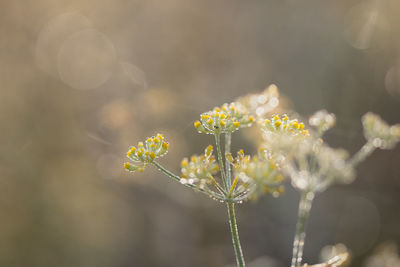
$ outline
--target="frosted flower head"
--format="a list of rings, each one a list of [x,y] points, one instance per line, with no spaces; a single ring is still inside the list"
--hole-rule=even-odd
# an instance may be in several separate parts
[[[254,187],[250,194],[250,198],[257,198],[262,193],[270,193],[277,197],[283,192],[283,188],[281,185],[283,177],[273,159],[268,159],[262,156],[254,156],[244,155],[243,150],[240,150],[234,160],[230,154],[226,155],[228,160],[232,165],[234,174],[240,181],[240,185],[237,187],[239,192],[245,190],[253,186]]]
[[[396,144],[400,141],[400,124],[390,126],[377,115],[373,113],[369,112],[362,117],[362,121],[364,129],[364,135],[367,140],[372,142],[375,147],[383,149],[390,149],[394,148]]]
[[[251,94],[238,98],[237,102],[241,103],[249,112],[249,113],[258,117],[264,117],[268,113],[275,109],[279,104],[279,91],[276,85],[272,84],[266,88],[262,93],[258,94]]]
[[[334,149],[324,144],[321,139],[308,139],[299,145],[293,155],[286,160],[283,168],[287,174],[291,177],[292,185],[296,188],[302,191],[307,191],[320,192],[325,190],[330,185],[335,182],[344,183],[349,183],[353,181],[355,177],[355,173],[352,165],[348,163],[348,153],[342,149]]]
[[[329,113],[325,110],[320,110],[313,114],[309,119],[309,124],[317,129],[318,132],[322,133],[328,130],[334,126],[336,121],[336,117],[333,113]]]
[[[307,129],[305,129],[304,123],[300,122],[296,119],[291,119],[286,115],[281,116],[274,115],[271,119],[267,119],[259,122],[259,123],[264,134],[263,136],[265,141],[264,146],[270,151],[274,151],[276,155],[276,153],[290,154],[291,151],[300,143],[305,139],[309,137],[309,133]]]
[[[158,134],[155,136],[147,138],[145,142],[139,142],[137,146],[132,146],[128,152],[127,151],[127,156],[134,164],[128,163],[124,163],[124,168],[129,171],[133,172],[138,170],[143,171],[146,166],[157,158],[159,158],[163,156],[167,153],[169,145],[165,140],[164,136],[162,134]]]
[[[211,134],[228,133],[232,133],[240,128],[247,127],[251,126],[255,119],[254,117],[249,115],[247,111],[241,104],[237,103],[233,103],[229,104],[225,104],[220,107],[215,108],[211,111],[201,114],[200,119],[194,123],[195,128],[201,133]]]
[[[262,122],[261,123],[262,130],[267,133],[269,132],[276,133],[286,133],[292,135],[308,135],[308,130],[303,129],[305,128],[304,123],[299,122],[297,119],[294,119],[290,120],[288,116],[286,114],[280,117],[277,115],[273,116],[271,119],[267,119]]]
[[[211,183],[215,181],[213,177],[219,170],[219,166],[215,159],[216,158],[212,155],[213,151],[213,146],[209,145],[205,150],[204,154],[199,156],[193,155],[190,159],[184,158],[181,162],[181,183],[198,184],[200,187],[204,187],[205,184]]]

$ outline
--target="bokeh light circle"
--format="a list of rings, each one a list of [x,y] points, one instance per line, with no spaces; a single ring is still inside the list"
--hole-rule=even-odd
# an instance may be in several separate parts
[[[62,45],[59,52],[57,64],[60,77],[65,83],[74,88],[79,89],[91,89],[99,87],[107,81],[110,77],[116,61],[116,55],[114,47],[112,43],[105,35],[98,31],[93,29],[88,29],[76,33],[70,36]]]
[[[89,20],[81,14],[71,12],[73,13],[64,13],[50,20],[42,27],[35,45],[35,57],[36,65],[43,71],[51,75],[58,76],[57,67],[57,57],[61,44],[72,34],[90,28],[91,24]]]

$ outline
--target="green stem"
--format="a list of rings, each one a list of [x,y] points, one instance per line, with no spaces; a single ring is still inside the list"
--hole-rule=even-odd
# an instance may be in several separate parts
[[[231,171],[231,166],[229,161],[225,158],[226,173],[227,183],[228,188],[230,188],[232,184]],[[231,147],[231,133],[226,133],[225,136],[225,155],[229,153],[230,153]]]
[[[368,142],[364,144],[364,145],[349,161],[351,165],[355,166],[365,159],[368,156],[375,150],[375,146],[373,145],[372,141],[368,141]]]
[[[227,181],[225,174],[224,166],[222,156],[220,141],[220,134],[215,134],[216,147],[217,151],[218,160],[221,174],[221,176],[224,186],[226,190],[226,193],[227,195],[230,189],[228,186]]]
[[[293,246],[293,254],[291,263],[291,267],[296,267],[301,266],[302,259],[305,240],[306,234],[306,225],[309,217],[310,211],[314,197],[314,193],[312,192],[303,191],[301,194],[301,197],[299,205],[298,216],[296,226],[296,231]]]
[[[228,200],[225,197],[220,194],[217,193],[210,190],[206,190],[198,187],[195,185],[188,183],[186,183],[182,185],[184,185],[188,187],[206,194],[218,200],[224,201]],[[150,163],[155,166],[155,167],[166,175],[175,180],[179,182],[181,182],[181,177],[178,176],[169,171],[155,161],[154,161]]]
[[[234,203],[228,201],[227,205],[229,218],[229,222],[231,231],[232,239],[233,244],[236,258],[237,266],[240,267],[245,267],[245,262],[242,251],[240,242],[239,237],[236,219],[234,207]]]

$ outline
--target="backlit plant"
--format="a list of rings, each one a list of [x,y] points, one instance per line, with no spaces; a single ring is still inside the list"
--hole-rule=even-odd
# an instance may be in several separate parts
[[[277,86],[272,85],[259,95],[254,94],[239,98],[236,102],[222,105],[200,115],[200,119],[193,123],[198,132],[214,136],[215,148],[211,145],[207,146],[201,155],[194,155],[181,161],[181,174],[177,175],[164,168],[157,160],[167,153],[169,145],[162,134],[147,138],[144,142],[139,142],[137,146],[131,147],[127,154],[131,162],[124,164],[125,169],[132,172],[144,170],[148,165],[152,165],[169,177],[192,189],[205,194],[215,200],[226,204],[237,266],[246,266],[240,242],[235,212],[235,205],[250,199],[255,199],[268,192],[277,198],[284,190],[282,184],[284,177],[290,178],[292,186],[300,192],[299,210],[293,247],[292,267],[302,266],[302,258],[306,231],[306,225],[315,195],[324,191],[333,183],[351,183],[355,177],[355,167],[377,148],[392,149],[400,139],[400,125],[389,126],[376,115],[369,113],[363,116],[364,135],[368,142],[351,158],[345,150],[332,148],[323,141],[322,135],[335,124],[335,116],[324,110],[319,111],[310,117],[308,127],[297,119],[289,119],[289,115],[274,115],[268,118],[266,116],[279,105]],[[263,136],[256,156],[246,155],[242,149],[233,156],[231,150],[232,133],[249,126],[257,125]],[[343,253],[318,266],[343,266],[348,260],[348,254]],[[224,147],[222,147],[221,137],[223,137]]]

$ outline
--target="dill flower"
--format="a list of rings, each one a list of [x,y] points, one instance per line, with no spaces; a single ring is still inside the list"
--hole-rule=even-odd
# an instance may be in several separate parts
[[[194,123],[195,128],[201,133],[212,134],[231,133],[239,129],[239,128],[250,127],[255,120],[253,116],[249,115],[246,109],[239,103],[235,103],[225,104],[220,107],[216,107],[211,111],[201,114],[200,119]]]
[[[277,160],[279,154],[281,157],[285,157],[291,153],[295,148],[299,144],[305,139],[309,138],[310,135],[308,129],[305,129],[304,123],[300,122],[296,119],[291,119],[286,115],[282,115],[280,118],[278,115],[274,115],[271,119],[267,119],[259,122],[259,124],[263,133],[264,140],[263,145],[269,152],[275,155],[275,159]]]
[[[237,102],[241,103],[248,111],[249,113],[258,117],[264,117],[268,113],[275,109],[279,104],[279,91],[276,85],[270,84],[261,94],[251,94],[238,98]]]
[[[313,114],[309,119],[309,123],[310,125],[315,127],[320,135],[331,128],[335,125],[336,119],[335,115],[333,113],[329,113],[325,110],[320,110]]]
[[[133,172],[138,170],[142,172],[147,165],[152,162],[156,159],[162,157],[167,153],[169,145],[165,140],[164,136],[162,134],[158,134],[155,136],[147,138],[145,142],[139,142],[135,148],[135,146],[131,147],[129,151],[127,152],[127,156],[134,164],[128,162],[124,163],[124,168],[129,171]]]
[[[373,113],[369,112],[362,117],[362,121],[364,129],[364,135],[366,139],[372,143],[374,147],[384,149],[390,149],[394,148],[396,144],[400,141],[400,124],[390,126],[377,115]]]
[[[209,145],[205,150],[204,154],[199,156],[193,155],[190,159],[184,158],[181,162],[181,184],[193,184],[197,185],[201,188],[203,188],[208,184],[216,182],[213,176],[219,171],[219,166],[215,159],[215,158],[212,154],[213,150],[213,146]]]
[[[352,165],[348,161],[348,152],[342,149],[334,149],[328,146],[320,139],[308,139],[298,145],[291,157],[286,158],[283,168],[286,173],[291,177],[292,185],[301,191],[314,192],[320,192],[325,190],[330,185],[335,182],[344,183],[349,183],[353,181],[355,177],[355,173]]]
[[[279,170],[279,169],[274,160],[267,158],[261,154],[258,156],[250,156],[244,154],[243,150],[240,150],[237,154],[237,156],[234,160],[229,153],[226,157],[233,167],[234,174],[240,182],[240,184],[237,188],[237,192],[247,192],[248,198],[255,199],[261,194],[271,193],[275,197],[279,196],[284,190],[281,184],[284,179]]]

